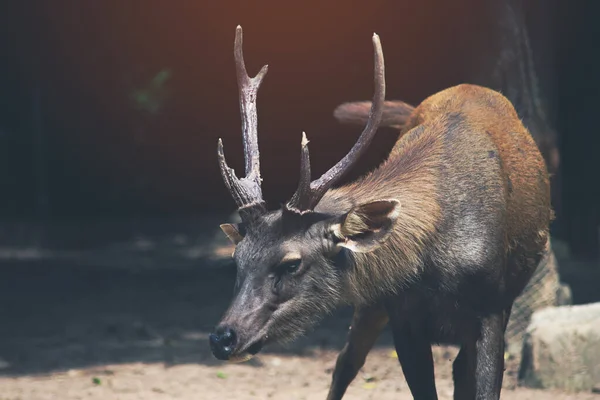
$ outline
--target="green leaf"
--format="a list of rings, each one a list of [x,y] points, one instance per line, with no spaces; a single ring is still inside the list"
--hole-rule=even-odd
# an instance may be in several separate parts
[[[220,371],[218,371],[217,374],[216,374],[219,379],[226,379],[227,377],[227,376],[224,372]]]

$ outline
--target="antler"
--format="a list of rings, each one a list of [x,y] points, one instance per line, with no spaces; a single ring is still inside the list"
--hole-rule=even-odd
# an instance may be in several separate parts
[[[223,151],[222,139],[218,140],[218,155],[219,163],[224,182],[239,208],[240,216],[246,220],[256,215],[266,211],[262,196],[259,160],[257,108],[256,102],[258,90],[268,70],[268,65],[263,66],[259,72],[254,78],[250,78],[247,73],[243,56],[243,38],[242,27],[237,25],[234,47],[234,54],[239,94],[240,111],[242,118],[242,126],[246,176],[240,179],[236,177],[234,170],[227,165]]]
[[[374,49],[374,59],[375,63],[374,74],[375,91],[367,123],[359,138],[347,155],[325,173],[317,180],[310,182],[310,160],[306,136],[303,132],[301,147],[301,176],[297,190],[285,207],[300,214],[312,210],[320,200],[328,189],[332,187],[356,162],[369,146],[381,122],[384,107],[385,91],[385,82],[384,59],[379,36],[375,33],[372,38]]]

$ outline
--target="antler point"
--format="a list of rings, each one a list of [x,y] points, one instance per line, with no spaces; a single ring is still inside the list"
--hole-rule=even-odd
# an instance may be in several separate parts
[[[306,147],[309,142],[307,138],[306,134],[303,130],[302,134],[302,138],[301,143],[302,147]]]

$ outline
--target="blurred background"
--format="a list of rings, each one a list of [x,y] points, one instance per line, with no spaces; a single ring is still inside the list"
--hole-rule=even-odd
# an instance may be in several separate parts
[[[493,66],[501,56],[494,28],[499,17],[482,0],[274,1],[83,1],[42,1],[3,1],[0,7],[0,375],[7,377],[1,384],[28,399],[53,391],[18,380],[35,373],[58,374],[106,365],[136,363],[202,364],[204,384],[224,381],[211,368],[222,368],[208,353],[205,336],[226,308],[236,270],[227,262],[228,251],[217,225],[230,218],[235,206],[222,181],[216,158],[217,138],[223,138],[228,161],[241,175],[243,158],[236,82],[232,50],[236,24],[243,25],[246,66],[252,76],[265,63],[270,67],[258,99],[263,194],[274,207],[292,195],[298,180],[301,131],[311,140],[313,175],[318,176],[349,151],[361,127],[341,124],[332,117],[339,103],[372,98],[372,32],[380,34],[385,56],[388,99],[400,99],[415,105],[434,92],[462,82],[494,85]],[[560,265],[576,265],[561,277],[571,285],[574,303],[596,302],[599,270],[600,193],[597,116],[600,105],[600,55],[598,51],[600,3],[592,1],[523,0],[522,4],[547,124],[556,132],[556,147],[560,154],[560,184],[554,197],[557,217],[551,228]],[[348,312],[338,322],[328,319],[323,328],[291,348],[272,350],[299,356],[308,348],[337,349],[343,344]],[[381,163],[397,138],[397,130],[382,128],[359,166],[346,178],[353,179]],[[79,385],[105,388],[99,398],[118,398],[103,385],[107,378],[92,373],[101,383],[84,378]],[[318,379],[328,383],[329,375],[324,371]]]

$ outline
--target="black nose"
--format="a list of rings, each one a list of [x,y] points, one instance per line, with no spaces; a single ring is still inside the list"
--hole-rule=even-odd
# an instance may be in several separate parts
[[[235,332],[231,329],[227,327],[218,327],[215,332],[209,335],[209,341],[212,352],[215,357],[220,360],[228,360],[230,356],[233,352],[235,348],[237,338]]]

